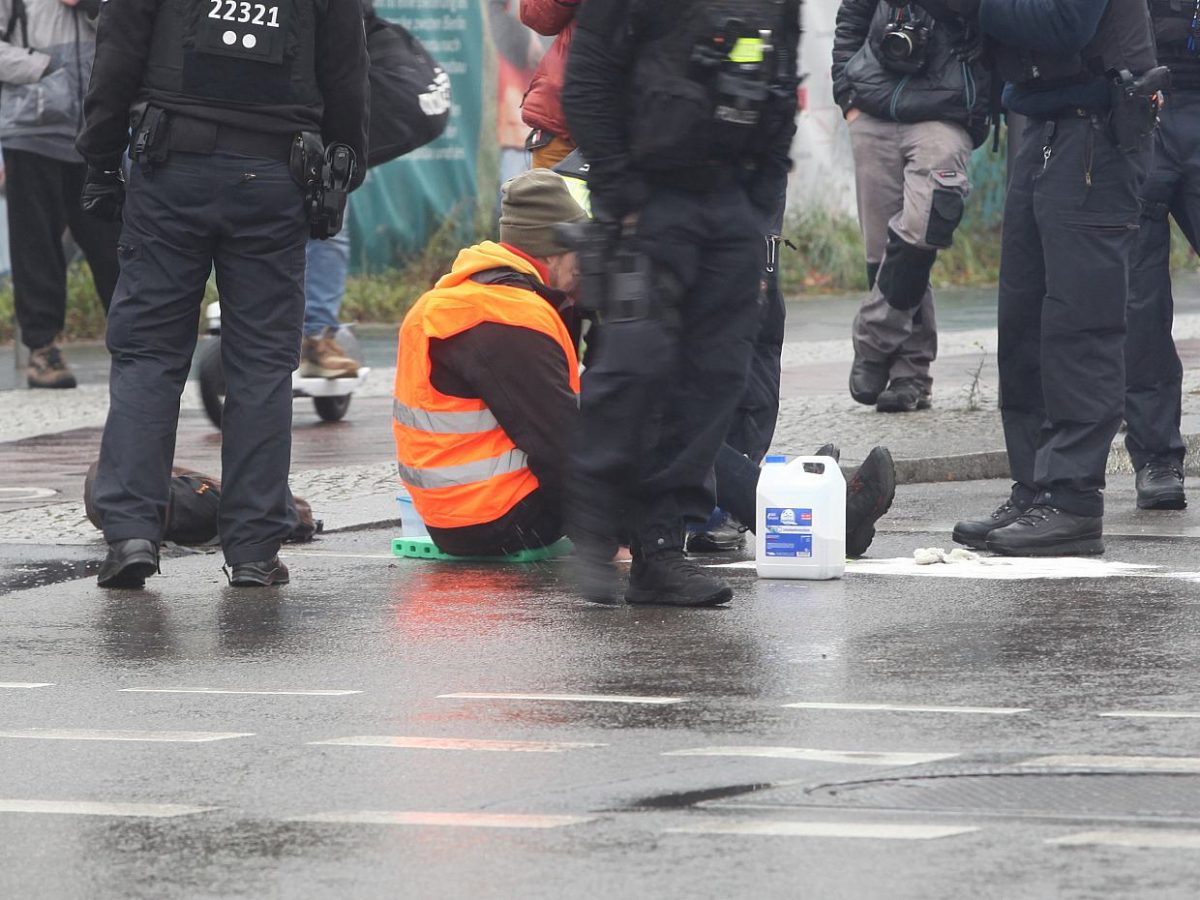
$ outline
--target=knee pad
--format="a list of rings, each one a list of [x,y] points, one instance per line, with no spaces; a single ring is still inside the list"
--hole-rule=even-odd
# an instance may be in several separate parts
[[[905,242],[889,228],[885,257],[878,273],[878,286],[888,304],[896,309],[907,311],[919,306],[926,292],[932,267],[936,259],[937,251],[933,249],[921,249]]]
[[[960,171],[934,171],[931,176],[934,182],[924,243],[936,248],[947,248],[951,246],[954,232],[962,220],[965,208],[965,197],[969,188],[966,175]]]

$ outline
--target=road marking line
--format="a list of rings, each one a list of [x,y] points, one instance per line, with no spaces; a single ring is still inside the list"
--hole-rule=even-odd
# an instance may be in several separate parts
[[[552,753],[576,749],[604,747],[608,744],[576,742],[549,742],[398,736],[351,736],[307,743],[311,746],[352,746],[463,751],[521,752]]]
[[[1046,844],[1062,846],[1073,846],[1096,845],[1144,848],[1185,849],[1200,850],[1200,831],[1174,831],[1164,830],[1098,831],[1082,833],[1046,840]]]
[[[684,698],[609,694],[579,694],[461,692],[439,695],[438,699],[481,699],[547,701],[582,702],[615,703],[657,705],[667,705],[685,702]]]
[[[986,707],[959,707],[889,704],[816,702],[785,703],[783,708],[800,709],[863,711],[881,711],[960,714],[995,715],[1011,715],[1029,712],[1030,708]]]
[[[900,766],[930,763],[957,757],[957,753],[924,753],[890,752],[844,751],[772,746],[717,746],[663,752],[662,756],[767,758],[882,766]]]
[[[1051,755],[1032,759],[1021,762],[1019,766],[1071,767],[1144,771],[1200,772],[1200,757],[1119,756],[1111,755]]]
[[[582,824],[593,821],[595,817],[551,815],[536,815],[469,813],[423,812],[360,811],[323,813],[289,819],[296,822],[350,824],[393,825],[519,829],[549,829]]]
[[[225,690],[218,688],[120,688],[121,694],[243,694],[262,697],[347,697],[353,694],[361,694],[362,691],[318,690],[283,691],[245,691]]]
[[[31,689],[54,686],[54,683],[38,683],[16,682],[0,682],[0,689]]]
[[[250,733],[113,730],[83,729],[10,729],[0,730],[0,738],[54,740],[99,741],[176,742],[183,743],[201,743],[254,736]]]
[[[31,813],[123,817],[169,818],[215,811],[220,807],[193,806],[170,804],[144,804],[73,801],[22,800],[0,799],[0,813]]]
[[[290,557],[300,557],[342,559],[361,559],[398,560],[394,554],[363,554],[343,553],[324,551],[301,551],[289,549],[286,554]]]
[[[1200,718],[1200,711],[1130,711],[1116,711],[1099,713],[1099,717],[1126,718],[1153,718],[1176,719],[1189,719]]]
[[[979,831],[977,826],[954,826],[854,823],[746,820],[699,823],[665,829],[668,833],[761,836],[846,838],[896,840],[930,840],[956,836]]]

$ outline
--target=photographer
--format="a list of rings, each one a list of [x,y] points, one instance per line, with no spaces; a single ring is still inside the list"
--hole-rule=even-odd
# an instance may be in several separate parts
[[[931,406],[930,366],[937,352],[936,320],[929,278],[938,250],[950,246],[970,189],[967,168],[972,148],[983,142],[988,130],[989,75],[978,61],[978,32],[961,19],[938,21],[914,4],[894,7],[884,0],[842,0],[837,16],[832,69],[835,100],[843,110],[850,133],[855,162],[859,220],[865,243],[869,292],[852,325],[855,356],[850,378],[851,397],[882,412],[906,412]]]

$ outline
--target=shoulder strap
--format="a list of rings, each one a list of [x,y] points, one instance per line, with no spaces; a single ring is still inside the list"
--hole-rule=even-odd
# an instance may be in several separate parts
[[[3,39],[9,44],[18,24],[20,24],[23,44],[27,49],[29,45],[28,36],[27,13],[24,0],[12,0],[12,8],[9,21]]]
[[[564,295],[561,291],[548,287],[532,276],[507,267],[498,267],[474,273],[469,280],[486,285],[501,285],[514,287],[530,291],[537,294],[557,309],[563,303]]]

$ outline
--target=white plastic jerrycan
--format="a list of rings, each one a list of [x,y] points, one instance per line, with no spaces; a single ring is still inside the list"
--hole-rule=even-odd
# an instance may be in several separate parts
[[[784,456],[768,455],[760,471],[756,499],[756,568],[760,578],[823,580],[841,578],[845,569],[845,522],[846,518],[845,481],[837,462],[831,457],[796,457],[789,462]]]

